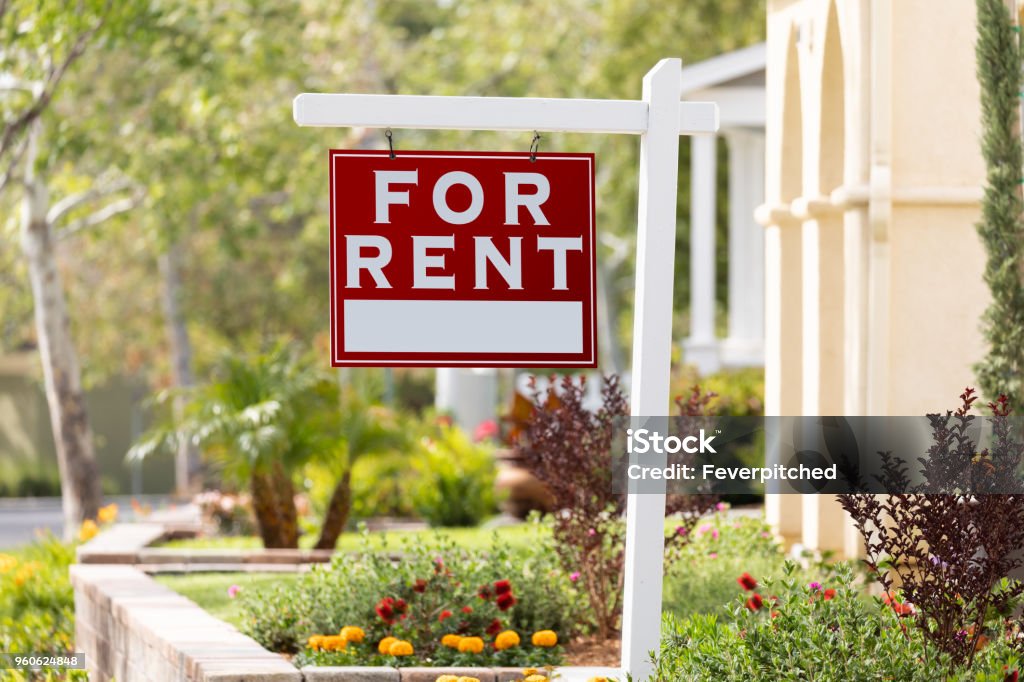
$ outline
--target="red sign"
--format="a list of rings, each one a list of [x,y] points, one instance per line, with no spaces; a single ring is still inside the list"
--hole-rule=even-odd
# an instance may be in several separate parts
[[[332,364],[336,366],[445,366],[596,367],[596,294],[593,154],[537,153],[534,162],[527,152],[456,152],[400,151],[393,160],[387,151],[330,151]]]

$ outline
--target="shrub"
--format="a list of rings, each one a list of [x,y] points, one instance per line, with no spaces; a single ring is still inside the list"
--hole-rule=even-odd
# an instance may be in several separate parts
[[[352,516],[357,519],[364,519],[376,517],[413,517],[415,510],[409,473],[412,466],[412,458],[406,454],[396,452],[360,458],[354,463],[352,471]]]
[[[478,636],[488,645],[483,654],[471,654],[474,663],[507,665],[558,663],[560,650],[522,645],[499,651],[492,646],[499,632],[514,630],[525,644],[537,630],[553,630],[562,641],[575,634],[579,620],[579,599],[572,582],[561,570],[544,534],[536,533],[537,543],[527,550],[513,550],[496,540],[487,552],[470,552],[444,540],[428,545],[409,540],[402,546],[400,557],[389,551],[365,551],[358,555],[338,555],[329,566],[317,567],[292,585],[265,590],[248,590],[242,594],[243,630],[266,647],[283,652],[301,652],[301,662],[375,664],[400,662],[375,649],[386,636],[413,643],[414,654],[399,661],[403,664],[447,665],[470,662],[464,651],[462,657],[440,643],[445,635]],[[365,646],[344,647],[345,651],[326,651],[308,646],[310,636],[336,636],[345,626],[359,626],[365,633]]]
[[[474,526],[497,511],[494,485],[496,470],[492,448],[484,444],[473,443],[466,434],[457,428],[441,424],[436,433],[421,440],[417,456],[413,462],[416,476],[412,491],[414,509],[433,526]]]
[[[602,638],[610,638],[618,628],[622,605],[622,579],[624,564],[624,524],[625,496],[612,493],[613,444],[628,412],[627,401],[616,376],[603,379],[601,407],[593,413],[584,407],[585,381],[564,377],[560,382],[552,381],[547,391],[537,391],[534,396],[533,415],[516,449],[525,467],[549,488],[558,510],[553,517],[553,535],[556,550],[565,570],[576,575],[587,596],[594,625]],[[668,496],[665,512],[678,514],[678,524],[688,532],[673,532],[667,540],[667,545],[686,543],[698,518],[714,507],[716,500],[709,496],[676,496]],[[709,398],[695,389],[690,400],[680,404],[682,414],[690,418],[704,414]]]
[[[781,581],[764,580],[734,600],[730,616],[696,615],[681,621],[667,615],[661,650],[656,662],[658,681],[691,680],[744,681],[755,679],[778,679],[835,681],[848,680],[872,680],[913,681],[948,679],[948,657],[927,643],[917,630],[907,627],[906,620],[877,599],[863,600],[854,584],[850,567],[840,565],[832,578],[809,583],[797,578],[798,566],[789,562]],[[958,671],[953,679],[992,679],[1011,679],[1018,665],[1008,637],[1001,636],[980,654],[975,672]]]
[[[993,415],[993,446],[980,452],[969,432],[975,416],[968,414],[976,397],[969,387],[961,396],[961,407],[955,412],[929,415],[934,444],[921,462],[922,485],[910,488],[907,463],[884,452],[882,482],[889,491],[916,493],[881,495],[854,494],[838,496],[865,540],[867,562],[888,592],[898,584],[915,608],[913,620],[925,639],[947,655],[952,665],[970,665],[989,626],[998,627],[1019,605],[1024,584],[1005,579],[1024,565],[1024,500],[1020,495],[988,494],[985,487],[993,481],[1002,486],[1018,480],[1016,473],[1024,454],[1024,443],[1015,440],[1008,418],[1009,408],[1005,397],[989,405]]]
[[[74,607],[73,592],[68,575],[68,569],[75,559],[74,545],[62,543],[52,535],[45,535],[24,549],[8,554],[0,554],[0,651],[18,653],[35,653],[56,656],[74,654]],[[85,671],[69,671],[68,679],[88,679]]]

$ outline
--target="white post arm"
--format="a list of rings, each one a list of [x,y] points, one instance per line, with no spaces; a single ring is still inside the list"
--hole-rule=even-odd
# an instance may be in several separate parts
[[[649,102],[629,100],[557,99],[534,98],[427,96],[305,93],[297,96],[293,104],[294,121],[300,126],[321,127],[411,128],[432,129],[570,132],[628,134],[643,134],[648,130]],[[677,134],[713,134],[718,129],[718,107],[713,102],[679,102],[674,102]]]

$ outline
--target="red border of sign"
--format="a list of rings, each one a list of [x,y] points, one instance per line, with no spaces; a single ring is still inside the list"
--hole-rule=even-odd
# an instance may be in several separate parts
[[[587,160],[590,167],[590,235],[591,255],[590,272],[591,276],[590,299],[590,349],[579,353],[349,353],[361,357],[338,359],[338,330],[335,317],[335,235],[336,229],[334,191],[335,176],[333,160],[335,156],[390,156],[387,150],[332,150],[328,152],[330,183],[330,314],[332,367],[450,367],[454,366],[548,368],[596,368],[598,355],[597,320],[595,190],[595,155],[591,153],[566,153],[556,152],[538,153],[534,155],[538,161]],[[442,158],[530,158],[530,152],[442,152],[415,150],[395,152],[396,158],[415,156]]]

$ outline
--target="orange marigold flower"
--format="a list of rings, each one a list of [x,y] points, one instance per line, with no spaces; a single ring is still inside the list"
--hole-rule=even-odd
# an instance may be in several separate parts
[[[400,657],[412,655],[414,652],[414,648],[410,642],[403,640],[397,640],[391,644],[388,650],[388,653],[393,656]]]
[[[118,507],[116,503],[112,503],[98,509],[97,518],[99,522],[105,524],[114,522],[118,515]]]
[[[478,637],[463,637],[458,644],[458,651],[461,653],[469,653],[478,654],[482,652],[484,648],[484,643],[482,638]]]
[[[322,647],[324,636],[320,635],[313,635],[308,638],[307,643],[307,648],[311,649],[315,651],[320,650]]]
[[[326,651],[343,651],[347,645],[347,641],[344,637],[335,635],[336,636],[325,636],[322,641],[321,648]]]
[[[519,636],[515,631],[507,630],[497,635],[494,644],[496,650],[501,651],[506,650],[519,645],[521,641]]]
[[[441,640],[441,644],[446,647],[453,649],[458,649],[462,637],[457,634],[445,634]]]
[[[82,522],[79,532],[79,539],[83,542],[87,542],[97,535],[99,531],[97,524],[92,519],[88,519]]]
[[[544,647],[548,648],[556,646],[558,642],[557,634],[551,630],[544,630],[533,633],[531,641],[534,646]]]
[[[385,637],[379,643],[378,648],[379,654],[388,655],[391,645],[399,641],[396,637]]]
[[[341,629],[340,635],[350,642],[357,643],[361,643],[365,637],[365,633],[363,629],[357,626],[346,626]]]

